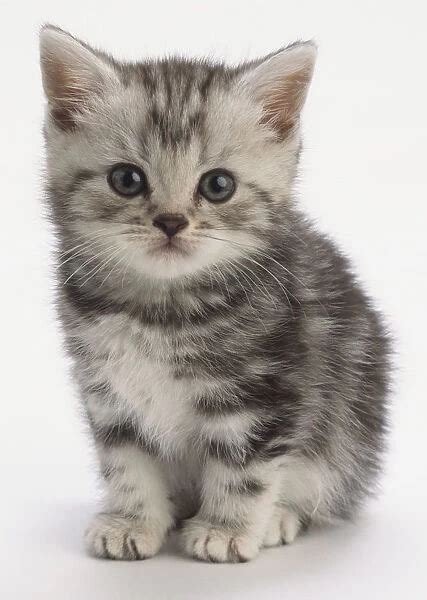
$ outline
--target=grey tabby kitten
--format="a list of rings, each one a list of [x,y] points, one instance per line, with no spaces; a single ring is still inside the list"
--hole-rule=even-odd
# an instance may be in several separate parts
[[[337,247],[314,228],[296,208],[292,192],[301,146],[299,119],[313,72],[316,50],[312,42],[296,43],[261,60],[233,68],[203,60],[177,58],[123,64],[49,25],[41,32],[41,64],[48,105],[45,130],[47,147],[48,203],[60,247],[58,298],[61,319],[82,400],[93,434],[106,489],[105,507],[86,532],[88,551],[99,557],[130,560],[151,557],[159,551],[169,530],[180,524],[185,551],[198,559],[221,562],[248,561],[262,548],[291,542],[306,525],[351,517],[373,488],[379,469],[385,430],[385,401],[388,384],[388,343],[381,322]]]

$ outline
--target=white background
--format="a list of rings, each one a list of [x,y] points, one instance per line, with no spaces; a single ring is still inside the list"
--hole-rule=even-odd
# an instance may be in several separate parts
[[[5,599],[183,599],[202,598],[313,599],[427,598],[426,557],[427,522],[426,443],[426,217],[426,15],[422,1],[254,1],[244,0],[107,2],[41,0],[25,3],[1,1],[0,157],[1,169],[0,268],[1,366],[0,453],[0,596]],[[50,233],[41,215],[42,146],[41,129],[43,102],[38,64],[37,34],[39,26],[48,20],[125,59],[175,52],[219,56],[239,60],[267,53],[295,39],[315,37],[320,47],[318,66],[304,116],[305,150],[300,188],[303,204],[323,229],[333,234],[352,258],[365,284],[389,317],[398,350],[391,445],[382,496],[371,504],[357,523],[330,530],[314,531],[291,546],[265,551],[252,563],[236,566],[200,564],[182,556],[174,544],[159,556],[143,563],[114,563],[87,558],[82,547],[82,533],[95,508],[98,494],[93,456],[67,377],[67,362],[63,355],[52,308],[49,256]]]

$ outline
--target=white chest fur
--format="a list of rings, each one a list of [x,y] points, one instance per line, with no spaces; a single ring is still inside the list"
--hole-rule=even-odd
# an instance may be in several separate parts
[[[206,419],[193,408],[198,397],[205,394],[214,394],[221,389],[221,381],[217,379],[176,378],[170,360],[172,352],[171,340],[158,328],[146,328],[134,320],[124,315],[116,315],[101,318],[89,326],[79,328],[78,334],[93,350],[96,357],[90,368],[98,382],[107,382],[119,399],[120,405],[117,412],[137,423],[144,437],[155,442],[165,456],[176,456],[188,454],[189,449],[193,453],[198,443],[202,444],[211,439],[223,440],[236,445],[241,444],[250,424],[248,416],[236,415]]]

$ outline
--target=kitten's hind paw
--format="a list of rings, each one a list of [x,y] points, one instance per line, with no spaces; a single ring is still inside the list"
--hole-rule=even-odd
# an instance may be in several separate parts
[[[271,518],[266,531],[263,544],[264,547],[271,547],[283,544],[291,544],[298,535],[302,528],[302,525],[301,521],[296,513],[285,507],[278,507]]]
[[[227,562],[247,562],[256,556],[259,551],[259,545],[258,540],[252,538],[246,534],[233,532],[229,529],[213,525],[196,519],[192,519],[185,524],[182,533],[186,553],[200,560],[222,563]]]
[[[100,513],[96,517],[85,533],[85,540],[87,548],[90,554],[97,557],[118,560],[141,560],[151,557],[159,551],[165,536],[164,530],[159,528],[155,525],[151,526],[136,519],[128,518],[116,514]]]

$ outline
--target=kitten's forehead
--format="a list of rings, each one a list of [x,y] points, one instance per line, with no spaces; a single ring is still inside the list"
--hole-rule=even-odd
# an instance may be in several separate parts
[[[187,142],[191,132],[201,131],[204,125],[210,102],[220,94],[222,95],[231,88],[235,78],[235,71],[226,68],[222,65],[215,65],[200,61],[170,59],[130,67],[128,72],[129,84],[139,88],[146,98],[147,115],[145,123],[147,130],[152,129],[156,131],[164,145],[173,147],[181,143]]]
[[[170,163],[183,162],[198,164],[214,167],[239,147],[250,147],[266,137],[266,133],[256,126],[259,121],[259,108],[243,92],[238,83],[238,71],[219,64],[181,59],[170,59],[161,61],[122,66],[120,85],[112,95],[106,96],[103,106],[98,103],[95,111],[92,132],[96,145],[102,138],[103,150],[113,156],[117,151],[123,153],[117,158],[140,161],[151,167],[176,168]]]
[[[49,141],[54,153],[68,145],[71,133],[75,133],[76,148],[82,140],[90,150],[89,155],[103,154],[104,163],[113,160],[121,151],[123,159],[135,157],[138,162],[138,154],[150,159],[160,152],[181,151],[198,140],[201,154],[200,162],[205,162],[207,154],[217,159],[220,152],[226,155],[250,147],[272,138],[276,141],[286,141],[286,145],[296,137],[299,118],[311,78],[315,57],[315,47],[310,41],[292,45],[262,59],[236,67],[230,67],[204,59],[194,60],[175,58],[137,63],[120,63],[56,28],[45,27],[41,36],[41,62],[44,87],[49,104],[47,133],[52,135]],[[259,147],[258,156],[265,155],[264,148]]]

